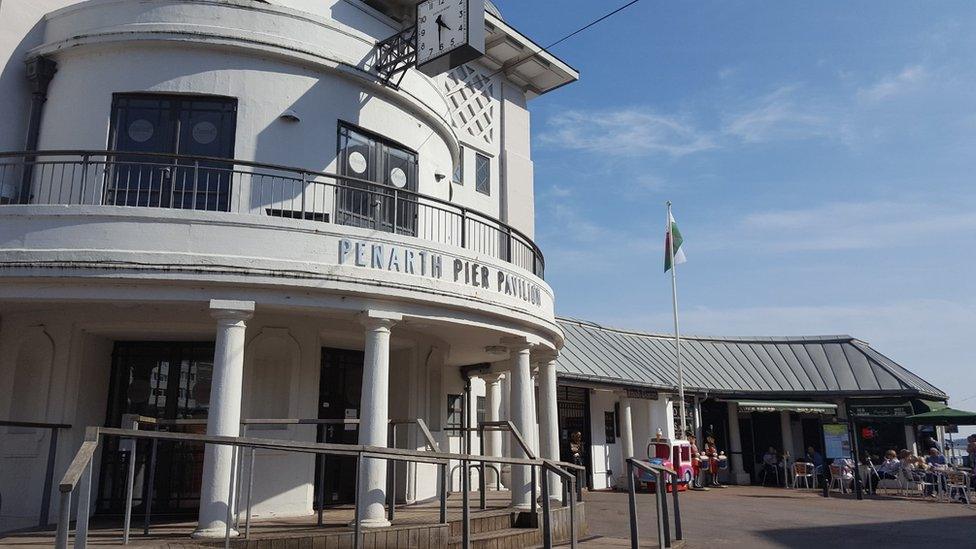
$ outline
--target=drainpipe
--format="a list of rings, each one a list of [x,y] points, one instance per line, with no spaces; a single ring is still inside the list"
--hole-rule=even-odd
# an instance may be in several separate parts
[[[36,151],[38,145],[41,119],[44,105],[47,99],[49,85],[57,69],[57,64],[51,59],[44,57],[35,57],[26,61],[26,75],[31,87],[31,98],[30,113],[25,147],[25,151],[30,152]],[[33,167],[32,163],[36,157],[32,155],[26,155],[24,159],[24,171],[22,177],[19,199],[19,204],[28,204],[31,199],[31,187]]]

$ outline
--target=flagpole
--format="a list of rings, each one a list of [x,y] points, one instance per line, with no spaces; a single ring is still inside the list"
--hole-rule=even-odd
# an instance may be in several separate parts
[[[679,407],[680,423],[680,432],[677,436],[677,439],[685,439],[687,431],[685,401],[683,379],[683,371],[681,363],[680,338],[678,315],[677,288],[676,277],[676,265],[674,255],[674,241],[672,231],[672,217],[671,208],[672,204],[669,200],[667,203],[667,231],[668,251],[671,265],[674,330],[675,338],[675,350],[678,384]]]

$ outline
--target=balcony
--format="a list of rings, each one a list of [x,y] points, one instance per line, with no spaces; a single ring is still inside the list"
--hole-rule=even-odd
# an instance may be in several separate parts
[[[228,159],[165,154],[98,151],[39,151],[35,152],[0,153],[0,204],[65,205],[94,205],[137,208],[193,210],[252,216],[265,216],[363,228],[415,238],[460,248],[507,262],[539,277],[544,278],[544,258],[536,244],[520,231],[494,218],[437,198],[364,180],[282,166]]]

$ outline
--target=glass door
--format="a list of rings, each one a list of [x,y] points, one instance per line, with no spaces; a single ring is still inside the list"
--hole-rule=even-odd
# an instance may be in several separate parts
[[[214,351],[213,342],[117,342],[115,347],[106,425],[120,428],[123,414],[134,414],[166,420],[197,420],[202,423],[175,427],[161,426],[160,430],[205,434],[208,415]],[[149,497],[153,498],[153,515],[180,515],[195,512],[199,505],[204,450],[201,445],[164,442],[158,444],[154,476],[152,472],[151,442],[141,442],[137,448],[136,479],[133,501],[134,509],[144,509]],[[108,438],[103,450],[97,509],[99,513],[120,514],[124,511],[128,454],[115,438]],[[154,478],[150,497],[150,476]]]
[[[115,94],[113,108],[110,149],[121,152],[174,154],[233,159],[236,125],[237,99],[187,96],[133,94]],[[175,159],[127,153],[109,159],[109,177],[104,200],[105,204],[114,205],[228,211],[233,173],[233,163],[214,160]]]
[[[361,398],[364,355],[362,351],[323,348],[321,366],[319,412],[319,419],[359,419]],[[317,460],[316,507],[350,503],[355,502],[355,486],[356,469],[355,457],[325,457],[319,456]],[[318,441],[339,444],[358,444],[359,429],[356,424],[345,425],[336,424],[322,426],[318,433]]]
[[[337,205],[337,223],[362,227],[413,236],[417,235],[418,202],[413,194],[417,188],[417,154],[390,142],[342,124],[339,129],[339,175],[371,182],[375,184],[346,181],[339,187]],[[397,190],[411,191],[401,193]]]

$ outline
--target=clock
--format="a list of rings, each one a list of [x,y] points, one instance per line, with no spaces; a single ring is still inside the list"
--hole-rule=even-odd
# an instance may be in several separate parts
[[[485,0],[425,0],[418,3],[416,9],[416,33],[417,69],[430,76],[441,74],[484,55],[485,51]]]

